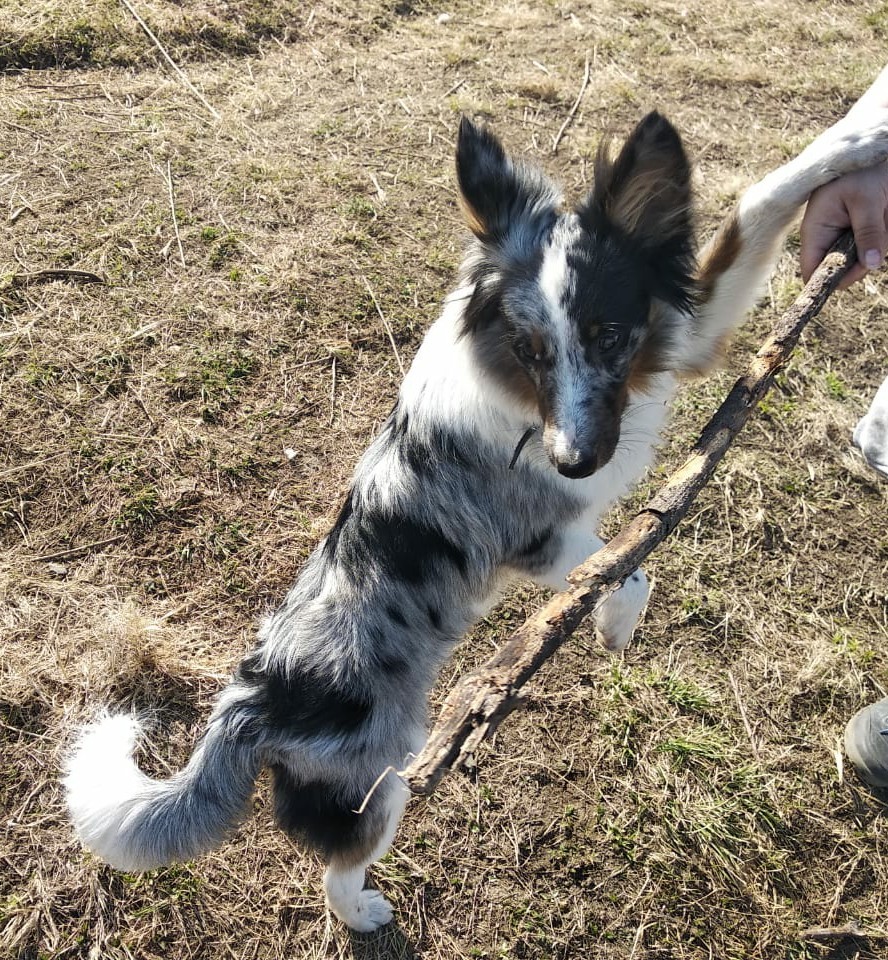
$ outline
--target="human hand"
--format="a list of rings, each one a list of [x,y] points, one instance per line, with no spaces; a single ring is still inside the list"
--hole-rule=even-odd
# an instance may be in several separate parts
[[[888,245],[888,164],[883,163],[874,167],[845,175],[815,191],[809,200],[801,226],[801,245],[800,262],[803,279],[807,281],[836,239],[848,226],[853,230],[859,261],[843,278],[839,288],[846,288],[883,263]]]

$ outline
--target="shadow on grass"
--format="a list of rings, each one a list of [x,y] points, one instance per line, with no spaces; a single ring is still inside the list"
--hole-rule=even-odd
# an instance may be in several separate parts
[[[827,947],[822,947],[823,952],[818,954],[819,960],[884,960],[888,946],[888,942],[884,941],[878,942],[869,938],[863,937],[850,939],[838,945]]]
[[[406,936],[398,924],[393,922],[389,924],[372,934],[360,934],[352,932],[350,936],[353,960],[414,960],[417,956],[414,945]]]

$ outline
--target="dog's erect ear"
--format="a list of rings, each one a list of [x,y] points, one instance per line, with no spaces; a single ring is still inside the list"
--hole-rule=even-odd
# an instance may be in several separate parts
[[[456,155],[457,176],[469,227],[479,240],[492,245],[502,245],[510,238],[534,238],[553,219],[560,197],[554,185],[538,172],[515,163],[509,158],[498,139],[488,130],[463,117],[460,124]]]
[[[658,113],[653,112],[642,118],[614,159],[610,154],[606,142],[599,150],[595,165],[595,182],[591,195],[577,212],[592,229],[603,222],[614,225],[638,245],[654,272],[660,275],[669,289],[660,294],[680,303],[688,297],[687,278],[693,271],[694,240],[691,205],[690,166],[679,135],[671,123]],[[675,289],[676,284],[686,290]]]
[[[678,233],[685,232],[689,224],[691,195],[690,188],[690,166],[678,133],[669,121],[656,112],[651,112],[638,124],[614,160],[609,156],[606,143],[600,148],[595,164],[595,184],[587,206],[595,208],[624,231],[642,243],[658,243]]]

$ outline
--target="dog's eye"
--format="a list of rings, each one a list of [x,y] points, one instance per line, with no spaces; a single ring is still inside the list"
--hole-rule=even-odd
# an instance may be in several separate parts
[[[521,361],[529,365],[536,366],[542,363],[544,356],[544,349],[541,344],[535,344],[531,341],[517,341],[514,346],[515,353]]]
[[[605,330],[599,335],[598,342],[598,347],[601,352],[606,353],[612,351],[621,343],[622,339],[620,333],[614,330]]]

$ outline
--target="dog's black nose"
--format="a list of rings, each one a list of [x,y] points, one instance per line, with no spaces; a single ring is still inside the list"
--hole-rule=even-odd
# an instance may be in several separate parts
[[[592,457],[579,459],[575,462],[570,462],[560,461],[556,463],[557,471],[564,476],[573,479],[578,479],[590,476],[598,469],[598,461],[597,457],[593,456]]]

